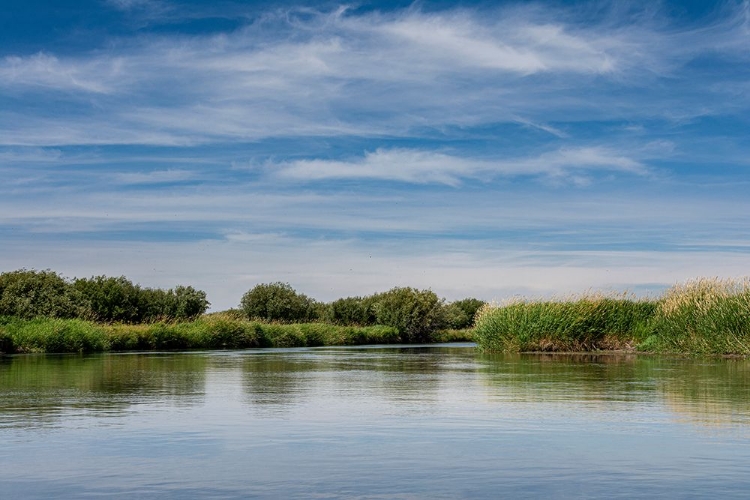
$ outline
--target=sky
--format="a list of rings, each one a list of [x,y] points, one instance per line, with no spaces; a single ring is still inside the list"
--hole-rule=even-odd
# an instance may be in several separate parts
[[[144,286],[167,288],[182,284],[206,290],[214,311],[237,306],[243,293],[257,284],[281,281],[318,300],[369,294],[400,286],[430,289],[450,301],[468,297],[499,301],[515,296],[557,296],[593,290],[656,294],[673,284],[702,276],[739,277],[750,274],[750,8],[748,1],[564,1],[546,2],[388,1],[360,2],[140,0],[6,0],[0,14],[0,271],[49,268],[67,277],[125,276]]]

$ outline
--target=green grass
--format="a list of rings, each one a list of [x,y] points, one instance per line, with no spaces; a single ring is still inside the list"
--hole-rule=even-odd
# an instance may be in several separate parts
[[[396,343],[401,341],[396,329],[383,326],[357,327],[345,327],[318,323],[296,324],[273,324],[248,321],[228,315],[212,314],[191,322],[173,323],[162,322],[143,325],[115,324],[99,324],[76,319],[61,319],[39,318],[28,320],[12,318],[0,318],[0,352],[11,353],[45,353],[147,350],[220,349],[234,349],[258,347],[302,347],[309,346]]]
[[[657,352],[680,352],[684,353],[722,355],[727,354],[750,355],[750,279],[740,280],[698,279],[672,288],[662,297],[651,326],[653,334],[643,346]]]
[[[657,300],[635,300],[622,297],[584,296],[568,300],[548,301],[520,301],[497,307],[487,307],[479,313],[473,337],[482,350],[494,352],[555,351],[590,351],[620,349],[652,352],[706,355],[750,355],[750,280],[700,279],[672,287]]]
[[[106,350],[108,346],[108,339],[104,328],[91,322],[75,319],[36,318],[31,320],[12,319],[3,321],[0,325],[0,338],[5,339],[6,348],[4,352],[30,353],[35,352],[57,353],[74,352],[93,352]]]
[[[539,351],[582,351],[624,349],[632,348],[635,343],[647,337],[647,324],[656,307],[655,302],[592,295],[561,301],[520,301],[500,307],[487,307],[479,313],[474,332],[474,338],[482,350],[508,352]]]
[[[520,300],[501,306],[487,306],[480,311],[474,330],[442,330],[431,333],[426,340],[432,342],[475,341],[482,350],[491,352],[624,350],[715,355],[750,355],[750,280],[739,281],[710,279],[701,279],[673,287],[657,300],[639,300],[626,296],[585,295],[564,300]],[[279,324],[248,321],[235,311],[205,315],[195,321],[176,323],[155,323],[142,325],[101,324],[75,319],[38,318],[29,320],[0,316],[0,353],[46,352],[84,352],[134,350],[229,349],[257,347],[290,347],[400,343],[407,339],[394,327],[378,326],[356,327],[319,323]]]

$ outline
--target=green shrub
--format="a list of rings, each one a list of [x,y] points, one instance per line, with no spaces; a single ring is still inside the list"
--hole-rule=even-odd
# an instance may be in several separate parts
[[[445,323],[443,312],[443,303],[434,292],[427,290],[419,290],[411,288],[400,288],[396,287],[387,292],[374,296],[374,308],[377,324],[394,327],[398,330],[404,342],[429,342],[432,333],[444,327]]]
[[[97,276],[97,277],[75,279],[73,287],[89,302],[94,320],[102,322],[116,322],[137,323],[143,320],[144,313],[142,292],[139,286],[135,285],[124,276],[116,277]]]
[[[29,319],[36,317],[64,318],[85,317],[90,316],[90,306],[82,295],[59,275],[49,270],[43,271],[28,270],[24,269],[0,274],[0,315],[6,315]]]
[[[449,304],[444,307],[444,315],[446,326],[452,329],[459,330],[469,328],[473,325],[477,311],[486,303],[476,298],[467,298]]]
[[[349,297],[336,300],[329,304],[326,310],[324,318],[325,321],[336,325],[355,326],[361,326],[374,325],[377,320],[375,312],[375,301],[374,297]]]
[[[278,282],[269,284],[259,284],[244,294],[241,300],[241,307],[248,319],[254,319],[264,321],[295,322],[302,322],[315,319],[316,313],[316,302],[304,295],[298,293],[288,284]]]

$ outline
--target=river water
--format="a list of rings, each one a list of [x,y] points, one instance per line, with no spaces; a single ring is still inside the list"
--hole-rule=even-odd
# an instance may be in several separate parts
[[[0,358],[0,498],[430,498],[747,498],[750,493],[750,361],[734,359],[695,359],[626,355],[481,355],[469,344],[435,346],[351,347],[169,353],[131,353],[84,356],[12,356]]]

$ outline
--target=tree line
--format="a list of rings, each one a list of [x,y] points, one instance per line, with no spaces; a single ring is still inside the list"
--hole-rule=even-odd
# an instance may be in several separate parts
[[[123,277],[99,276],[69,280],[50,270],[41,271],[21,269],[0,274],[0,315],[29,319],[37,317],[66,318],[79,318],[98,322],[135,324],[162,321],[182,321],[194,319],[204,314],[210,305],[205,292],[189,286],[177,286],[168,290],[142,287]],[[342,298],[329,303],[320,302],[296,291],[287,283],[276,282],[257,285],[242,295],[239,308],[229,313],[250,320],[284,323],[319,322],[342,326],[365,326],[382,325],[397,328],[404,340],[416,342],[428,339],[433,332],[443,329],[463,329],[472,326],[477,310],[485,303],[481,300],[470,298],[448,303],[430,290],[423,290],[407,287],[396,287],[388,291],[367,296]]]

